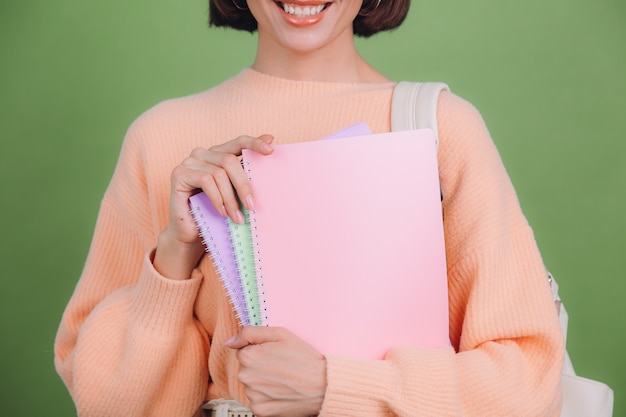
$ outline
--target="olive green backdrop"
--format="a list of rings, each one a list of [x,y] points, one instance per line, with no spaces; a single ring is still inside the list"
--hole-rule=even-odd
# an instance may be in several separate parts
[[[0,326],[0,414],[8,416],[75,416],[74,406],[53,367],[53,340],[60,317],[82,268],[100,200],[113,169],[124,132],[133,119],[160,100],[206,89],[253,62],[255,36],[207,28],[205,0],[7,1],[0,2],[0,168],[2,176],[0,230]],[[626,3],[622,0],[566,0],[511,2],[496,0],[415,1],[408,20],[400,30],[359,42],[359,48],[370,61],[394,80],[443,80],[481,110],[513,180],[546,261],[559,280],[570,315],[569,351],[580,374],[607,381],[616,390],[615,416],[626,415],[626,404],[622,396],[626,388],[625,331],[625,217],[626,143],[624,124],[626,88]]]

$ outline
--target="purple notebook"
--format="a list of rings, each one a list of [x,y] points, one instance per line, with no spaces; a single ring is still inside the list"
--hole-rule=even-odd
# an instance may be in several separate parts
[[[237,269],[235,257],[232,246],[227,220],[217,212],[204,192],[200,192],[189,199],[190,210],[205,246],[206,251],[210,253],[211,258],[238,318],[240,325],[244,326],[249,325],[249,320],[245,305],[243,292]]]

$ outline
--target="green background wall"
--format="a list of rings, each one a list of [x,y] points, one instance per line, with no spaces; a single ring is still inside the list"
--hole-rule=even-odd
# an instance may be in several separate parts
[[[0,172],[2,176],[0,230],[0,325],[0,415],[76,415],[71,400],[53,368],[53,340],[60,317],[78,277],[87,251],[100,199],[112,172],[125,129],[141,112],[161,100],[202,90],[232,75],[253,60],[255,37],[245,34],[207,28],[205,0],[138,0],[46,1],[0,2]],[[626,3],[622,0],[566,0],[511,2],[496,0],[415,1],[408,20],[400,30],[358,43],[361,52],[392,79],[441,80],[480,108],[511,175],[547,263],[559,280],[570,315],[569,350],[579,373],[608,382],[616,391],[615,416],[626,415],[626,404],[621,393],[626,389],[625,330],[625,221],[626,139],[624,132],[626,85]]]

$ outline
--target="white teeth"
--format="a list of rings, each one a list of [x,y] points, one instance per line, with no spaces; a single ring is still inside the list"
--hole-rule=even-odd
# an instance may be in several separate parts
[[[300,6],[291,4],[283,3],[283,10],[287,13],[291,15],[298,17],[304,17],[316,15],[320,13],[325,9],[325,5],[312,6]]]

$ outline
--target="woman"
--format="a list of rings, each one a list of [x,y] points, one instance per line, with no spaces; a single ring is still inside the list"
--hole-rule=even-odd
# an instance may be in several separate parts
[[[355,50],[354,35],[367,36],[399,26],[408,12],[409,0],[351,0],[278,2],[271,0],[210,0],[211,24],[258,32],[258,50],[252,66],[222,84],[195,95],[161,103],[138,118],[129,129],[112,181],[103,199],[91,250],[82,276],[64,315],[56,341],[56,365],[82,416],[192,416],[207,399],[232,398],[248,405],[257,416],[329,416],[558,415],[560,407],[559,380],[563,345],[544,269],[532,232],[522,214],[513,189],[480,115],[469,103],[450,93],[441,93],[438,106],[440,144],[438,158],[444,202],[450,309],[450,348],[394,348],[382,362],[321,354],[284,328],[239,328],[188,212],[187,199],[200,188],[205,191],[218,211],[238,222],[243,221],[236,196],[249,208],[254,208],[254,195],[238,160],[243,148],[270,155],[274,144],[314,140],[355,122],[366,122],[374,132],[390,131],[390,99],[395,84],[367,63]]]

